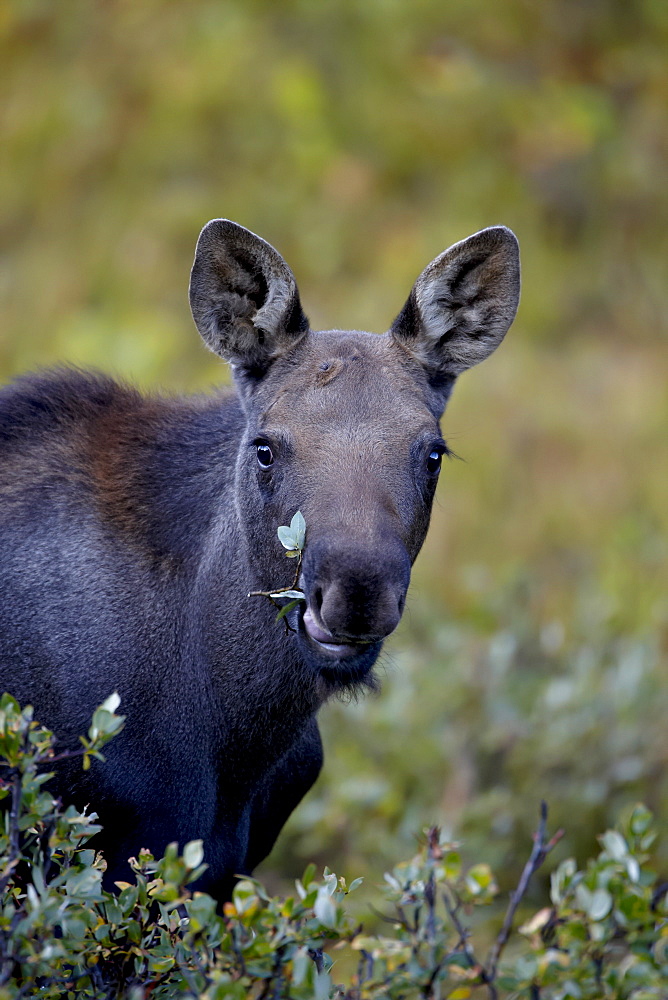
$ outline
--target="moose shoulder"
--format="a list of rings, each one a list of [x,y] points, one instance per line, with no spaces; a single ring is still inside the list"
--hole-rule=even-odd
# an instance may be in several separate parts
[[[56,779],[60,793],[100,812],[109,881],[127,876],[126,858],[144,846],[158,854],[168,842],[203,838],[208,869],[201,887],[224,898],[235,873],[249,872],[269,852],[283,823],[318,775],[322,754],[315,714],[328,697],[343,689],[368,685],[383,641],[401,617],[412,564],[425,538],[442,455],[447,451],[438,422],[457,375],[493,352],[514,319],[519,293],[518,247],[514,235],[503,226],[483,230],[439,255],[421,274],[389,333],[310,332],[291,270],[273,247],[233,222],[215,219],[200,234],[189,288],[193,317],[206,344],[232,365],[236,390],[202,398],[148,398],[103,376],[66,369],[22,378],[0,393],[0,682],[68,743],[86,730],[92,710],[115,689],[120,693],[127,726],[88,773],[65,762]],[[299,508],[306,518],[307,537],[300,582],[307,601],[289,614],[291,631],[276,624],[270,602],[248,600],[247,593],[288,584],[291,571],[275,532]]]

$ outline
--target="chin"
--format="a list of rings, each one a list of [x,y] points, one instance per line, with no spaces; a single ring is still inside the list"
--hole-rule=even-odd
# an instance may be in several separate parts
[[[382,641],[361,647],[360,652],[337,659],[328,655],[324,656],[312,648],[313,644],[310,639],[304,638],[301,643],[304,650],[304,657],[308,665],[314,669],[333,691],[342,691],[346,689],[362,688],[375,689],[377,684],[373,674],[373,669],[382,648]]]

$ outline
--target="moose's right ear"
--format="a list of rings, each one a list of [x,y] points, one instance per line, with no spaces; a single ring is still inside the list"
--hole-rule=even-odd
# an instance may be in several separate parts
[[[391,335],[422,364],[433,379],[452,379],[468,368],[482,361],[498,346],[514,319],[519,299],[520,283],[519,252],[517,239],[507,227],[497,226],[485,229],[452,246],[429,264],[418,278],[404,307],[391,328]]]
[[[190,281],[190,304],[195,323],[206,345],[245,373],[260,376],[265,372],[273,360],[291,348],[309,330],[309,323],[302,310],[294,276],[281,255],[269,244],[245,228],[229,220],[217,219],[209,222],[202,231],[198,240]]]

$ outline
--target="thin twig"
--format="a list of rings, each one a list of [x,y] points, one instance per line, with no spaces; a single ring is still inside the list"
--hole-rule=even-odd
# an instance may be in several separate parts
[[[276,588],[266,591],[257,591],[249,592],[247,596],[252,597],[257,596],[271,598],[271,594],[280,594],[284,592],[296,589],[302,589],[297,587],[300,574],[303,555],[300,549],[297,562],[296,569],[293,581],[290,585],[280,588]]]
[[[357,995],[360,995],[362,985],[373,977],[374,961],[372,954],[365,949],[361,949],[357,973]]]
[[[83,747],[73,750],[65,750],[58,753],[53,753],[53,751],[49,751],[43,754],[39,754],[34,757],[36,766],[49,765],[68,759],[79,757],[91,752],[90,748]],[[7,768],[13,771],[13,765],[6,761],[0,761],[0,767]]]
[[[457,898],[456,906],[453,906],[448,898],[447,893],[443,893],[443,897],[444,903],[449,916],[459,936],[459,939],[454,950],[462,949],[469,965],[473,969],[482,969],[482,963],[478,960],[469,943],[470,931],[462,923],[459,917],[458,912],[462,902]]]
[[[396,927],[398,926],[409,933],[413,931],[411,927],[403,916],[393,916],[384,914],[372,904],[370,902],[369,908],[373,914],[382,920]],[[401,912],[398,906],[397,908],[397,912]]]
[[[668,893],[668,882],[663,882],[654,888],[652,895],[650,908],[652,912],[656,911],[660,902]]]
[[[311,949],[310,947],[307,952],[315,964],[318,975],[323,973],[324,969],[323,948]]]
[[[506,913],[503,925],[491,949],[486,969],[487,982],[490,986],[490,996],[493,1000],[497,997],[496,990],[492,985],[497,973],[498,965],[502,952],[510,937],[516,912],[519,905],[527,891],[531,877],[542,864],[548,854],[562,838],[564,831],[560,829],[549,841],[545,841],[548,809],[544,800],[541,804],[539,826],[533,838],[534,842],[530,856],[525,865],[516,889],[512,894]]]
[[[284,606],[278,603],[276,599],[285,593],[296,590],[303,592],[298,586],[303,554],[302,550],[299,550],[296,570],[292,584],[286,587],[265,591],[255,591],[247,593],[247,597],[266,597],[278,611],[277,622],[282,616],[287,634],[296,631],[289,623],[285,609],[295,604],[300,600],[306,600],[305,596],[302,598],[290,598],[292,603]],[[279,614],[283,611],[283,615]]]

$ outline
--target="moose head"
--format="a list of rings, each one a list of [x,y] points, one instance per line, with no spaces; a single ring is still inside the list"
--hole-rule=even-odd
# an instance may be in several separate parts
[[[440,254],[418,277],[401,312],[385,335],[336,330],[311,332],[291,269],[273,247],[233,221],[213,220],[200,234],[190,280],[190,302],[196,325],[207,346],[230,363],[246,420],[237,455],[235,495],[254,579],[266,587],[284,575],[274,529],[299,508],[306,517],[308,536],[301,580],[306,604],[289,615],[304,659],[334,686],[355,683],[367,677],[385,639],[398,624],[404,606],[411,568],[425,537],[442,458],[448,451],[438,423],[457,376],[493,353],[515,317],[520,288],[518,243],[511,230],[501,226],[484,229]]]

